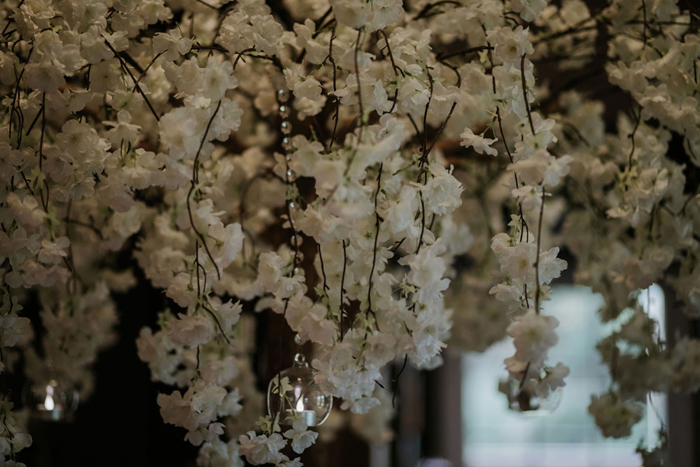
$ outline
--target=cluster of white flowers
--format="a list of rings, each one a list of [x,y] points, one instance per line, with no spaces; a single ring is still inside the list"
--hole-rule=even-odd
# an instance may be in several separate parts
[[[505,97],[499,96],[499,113],[457,129],[463,146],[474,149],[476,162],[460,160],[457,176],[467,189],[456,218],[467,220],[475,241],[465,261],[455,264],[456,274],[468,269],[447,292],[450,304],[471,303],[455,311],[454,345],[469,350],[482,350],[509,333],[516,341],[516,355],[506,361],[513,377],[521,380],[531,352],[541,356],[556,342],[555,323],[534,313],[534,263],[551,262],[552,269],[539,271],[541,301],[550,293],[546,282],[559,275],[564,266],[549,242],[562,244],[575,258],[574,282],[594,287],[607,301],[599,314],[605,322],[621,317],[621,327],[632,315],[621,312],[636,305],[638,291],[658,282],[673,289],[688,314],[694,317],[700,312],[698,280],[698,152],[695,146],[698,81],[696,75],[698,13],[677,2],[612,2],[592,13],[582,1],[569,0],[557,7],[543,5],[530,19],[529,49],[516,25],[501,33],[504,46],[492,50],[494,60],[512,61],[509,75],[495,67],[491,81],[489,51],[480,50],[480,65],[467,62],[458,69],[470,92],[457,105],[473,105],[474,120],[479,112],[475,93],[488,91],[493,84],[500,93],[499,79],[510,85]],[[654,335],[655,325],[627,327],[627,333],[637,333],[636,339],[654,343],[651,356],[624,355],[613,365],[610,340],[600,344],[601,354],[611,368],[614,392],[622,402],[644,401],[649,391],[696,391],[696,372],[691,369],[697,341],[685,337],[673,348]],[[533,87],[527,58],[535,63],[557,61],[561,74],[545,87]],[[617,87],[620,100],[598,101],[589,99],[597,90],[581,81],[601,74]],[[503,320],[499,310],[482,298],[496,266],[504,279],[491,292],[506,304],[512,323]],[[445,7],[449,14],[435,16],[447,35],[458,34],[459,7]],[[513,207],[517,215],[510,218],[511,235],[493,234],[506,228],[498,215],[510,195],[520,202]],[[497,160],[510,154],[519,186],[514,185],[512,172],[498,179]],[[545,367],[530,377],[542,377],[542,388],[552,372],[557,379],[566,374],[564,366]],[[545,103],[540,107],[531,101],[532,131],[522,91],[525,87],[531,99],[536,89]],[[546,185],[547,206],[539,229],[542,185]],[[559,188],[549,187],[568,172],[570,179]],[[626,349],[628,337],[614,336],[620,350]],[[527,141],[529,134],[541,134],[554,140]],[[498,264],[481,251],[491,244]],[[479,46],[480,33],[472,33],[468,45]],[[580,70],[580,78],[568,79],[572,70]],[[609,41],[602,53],[595,43]],[[453,149],[451,162],[462,156]],[[512,1],[514,12],[523,7]],[[548,247],[536,248],[538,240]],[[534,109],[548,116],[543,120]],[[518,115],[505,116],[510,109]],[[605,28],[607,36],[597,36]],[[513,127],[517,134],[509,140]],[[476,53],[479,47],[466,49]]]
[[[23,432],[14,416],[12,412],[13,407],[13,403],[6,400],[0,402],[0,417],[2,421],[0,425],[0,465],[11,467],[26,467],[24,463],[16,462],[16,454],[23,449],[32,445],[32,437],[28,434]]]
[[[695,61],[698,57],[697,12],[681,10],[677,2],[646,2],[640,1],[614,1],[594,15],[577,13],[580,26],[604,25],[609,36],[605,59],[605,70],[608,80],[628,95],[615,109],[616,128],[606,131],[604,102],[586,100],[583,94],[571,91],[558,97],[561,119],[560,138],[563,149],[572,156],[570,182],[567,186],[568,210],[560,237],[576,258],[575,282],[590,286],[606,299],[599,315],[604,322],[613,321],[619,330],[599,343],[598,348],[604,362],[609,365],[613,383],[608,393],[594,397],[589,408],[605,436],[629,436],[632,425],[639,421],[649,392],[680,391],[697,391],[697,370],[691,370],[698,341],[684,337],[673,348],[658,334],[659,326],[637,304],[647,296],[641,291],[656,283],[675,289],[675,295],[690,316],[697,316],[697,279],[693,279],[700,245],[697,228],[700,210],[696,178],[698,129],[697,95],[698,83]],[[588,59],[579,59],[579,66],[593,61],[596,32],[594,28],[578,37]]]
[[[566,261],[557,258],[559,247],[543,251],[541,244],[544,233],[542,225],[547,190],[552,191],[568,173],[572,156],[555,157],[547,149],[558,141],[552,130],[556,121],[543,118],[537,111],[530,109],[535,100],[533,66],[527,56],[534,52],[527,29],[518,28],[503,27],[487,31],[485,40],[493,48],[488,51],[489,62],[492,66],[495,114],[490,123],[494,134],[513,134],[510,138],[502,135],[504,148],[510,160],[514,184],[511,188],[511,195],[517,202],[518,215],[512,215],[509,233],[499,233],[491,240],[491,248],[496,255],[500,266],[501,281],[488,292],[501,302],[513,320],[507,328],[507,334],[514,339],[516,353],[504,361],[511,377],[520,381],[520,388],[536,385],[541,396],[545,397],[551,390],[564,385],[562,378],[568,374],[568,368],[558,363],[559,371],[550,371],[545,365],[548,349],[557,343],[558,338],[554,330],[559,324],[555,318],[541,315],[541,301],[548,298],[548,283],[559,277],[567,265]],[[462,134],[462,145],[474,147],[476,152],[497,155],[497,150],[488,146],[497,140],[476,137],[469,131]],[[521,17],[527,22],[540,14],[530,6],[524,7],[521,3]]]
[[[25,372],[32,382],[44,388],[50,380],[58,381],[65,387],[79,391],[81,397],[89,397],[93,389],[93,376],[89,368],[96,360],[98,352],[111,344],[116,337],[114,330],[117,320],[115,305],[110,296],[108,288],[104,282],[98,282],[91,288],[67,297],[42,296],[43,309],[40,314],[42,324],[45,328],[45,332],[41,337],[42,355],[38,354],[33,346],[27,346],[24,353],[26,360]]]
[[[427,370],[438,366],[455,322],[454,343],[461,348],[482,350],[506,335],[513,338],[516,353],[505,362],[509,376],[542,397],[563,386],[569,370],[564,364],[547,365],[548,350],[557,343],[557,320],[541,313],[551,284],[567,267],[556,244],[564,245],[576,259],[575,281],[604,295],[603,320],[617,320],[637,298],[637,291],[665,279],[694,317],[700,314],[700,129],[696,61],[700,56],[697,12],[682,11],[673,1],[613,0],[593,15],[582,0],[565,0],[554,6],[543,0],[419,1],[407,10],[396,0],[301,0],[267,5],[264,0],[68,0],[63,2],[7,0],[0,9],[0,276],[0,374],[17,362],[17,350],[25,351],[28,375],[36,381],[48,375],[90,393],[89,365],[112,339],[117,316],[110,294],[134,287],[136,274],[114,268],[114,253],[130,249],[147,280],[170,299],[169,309],[159,311],[157,329],[144,328],[137,341],[139,357],[149,366],[153,380],[177,387],[157,399],[164,421],[185,429],[187,441],[200,447],[198,466],[229,466],[270,463],[287,467],[301,465],[298,455],[314,443],[317,435],[299,419],[286,432],[274,416],[262,417],[252,366],[254,313],[276,313],[303,341],[314,342],[316,382],[354,414],[387,419],[379,392],[384,366],[399,360]],[[687,337],[674,347],[663,345],[649,316],[637,310],[599,348],[614,377],[612,391],[593,400],[590,410],[606,436],[624,436],[641,417],[638,404],[650,390],[698,390],[700,345]],[[604,121],[605,105],[571,89],[578,84],[535,83],[537,63],[558,62],[557,71],[603,72],[631,107],[630,117],[614,106],[615,132]],[[21,313],[28,289],[40,292],[43,355],[34,350],[32,325]],[[6,400],[0,455],[11,458],[30,441],[14,423]],[[598,32],[605,27],[607,47],[601,57]],[[376,434],[377,428],[353,419],[353,424]]]
[[[642,419],[644,414],[644,408],[643,404],[632,401],[622,401],[617,397],[615,393],[607,393],[600,396],[593,396],[592,401],[589,407],[589,411],[596,421],[596,423],[601,429],[603,435],[607,437],[619,438],[630,436],[632,427]]]

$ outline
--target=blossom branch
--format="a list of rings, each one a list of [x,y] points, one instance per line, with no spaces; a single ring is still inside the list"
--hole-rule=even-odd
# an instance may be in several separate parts
[[[199,181],[198,173],[199,157],[204,144],[213,121],[217,114],[221,106],[221,101],[219,101],[207,125],[197,152],[194,159],[193,168],[193,173],[191,183],[191,187],[188,193],[186,201],[188,214],[191,227],[195,233],[200,239],[205,250],[217,273],[217,278],[221,281],[221,273],[217,264],[207,245],[206,240],[202,234],[197,228],[194,222],[191,206],[191,197],[196,188]]]
[[[357,85],[357,95],[360,114],[359,117],[359,122],[360,128],[359,130],[358,141],[362,143],[362,137],[365,119],[362,97],[361,82],[359,70],[359,63],[358,58],[360,46],[360,42],[363,30],[361,27],[358,31],[357,39],[355,44],[354,57],[354,62],[355,74]],[[348,168],[350,165],[348,163]]]
[[[229,344],[231,343],[229,339],[226,335],[220,322],[215,313],[208,305],[203,303],[202,308],[209,313],[212,318],[215,322],[221,334],[225,341]]]
[[[541,293],[540,272],[541,244],[543,215],[545,202],[545,187],[543,183],[541,193],[542,198],[540,207],[538,224],[537,243],[537,249],[535,265],[536,286],[535,299],[535,310],[539,315],[540,309],[540,297]]]
[[[153,114],[157,121],[160,121],[160,118],[152,105],[150,101],[140,86],[137,79],[133,74],[126,63],[124,59],[119,52],[117,52],[107,39],[107,38],[102,35],[104,42],[121,64],[121,67],[125,70],[132,80],[136,89],[141,95],[144,99],[152,114]]]
[[[347,256],[346,245],[345,240],[341,240],[343,251],[343,266],[340,287],[340,301],[339,305],[340,317],[340,339],[342,342],[344,335],[344,319],[345,315],[344,308],[344,296],[345,290],[344,286],[347,264]]]
[[[333,42],[336,36],[335,33],[335,28],[332,29],[329,45],[329,51],[328,58],[333,68],[333,91],[335,110],[332,118],[334,122],[333,129],[330,141],[328,145],[328,150],[331,150],[335,141],[338,125],[340,106],[340,102],[335,93],[337,92],[337,68],[335,60],[333,56]]]
[[[530,107],[528,100],[526,80],[525,75],[525,62],[526,56],[524,53],[521,58],[521,75],[522,87],[523,91],[524,103],[527,113],[529,123],[533,136],[536,132],[534,126],[532,117]]]
[[[367,313],[373,315],[378,328],[378,323],[376,313],[373,311],[371,297],[373,285],[373,277],[376,265],[378,242],[380,228],[381,218],[378,211],[378,198],[381,188],[381,182],[383,167],[383,162],[379,167],[379,172],[377,178],[377,186],[374,203],[375,219],[376,219],[375,226],[375,233],[373,249],[373,255],[372,264],[368,281],[368,291],[367,296],[368,306]]]

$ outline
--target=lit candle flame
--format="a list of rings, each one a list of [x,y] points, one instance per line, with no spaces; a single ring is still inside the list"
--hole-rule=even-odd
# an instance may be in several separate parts
[[[55,406],[53,398],[53,388],[51,385],[47,385],[46,388],[46,397],[44,403],[44,408],[49,411],[50,411],[54,410]]]
[[[299,398],[296,404],[296,411],[300,412],[303,411],[304,411],[304,407],[303,400],[302,398]]]

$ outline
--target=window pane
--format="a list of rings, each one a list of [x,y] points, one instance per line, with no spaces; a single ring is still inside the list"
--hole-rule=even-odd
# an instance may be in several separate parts
[[[632,436],[626,439],[616,440],[603,438],[587,410],[592,394],[604,393],[609,387],[610,379],[607,366],[603,365],[595,347],[597,342],[612,331],[618,323],[601,324],[596,311],[603,305],[603,298],[584,286],[556,286],[552,292],[552,300],[543,304],[544,313],[557,317],[561,323],[558,329],[560,341],[550,352],[549,363],[553,365],[560,361],[569,366],[571,371],[562,395],[561,403],[555,412],[544,416],[525,415],[508,410],[506,396],[497,390],[499,380],[508,377],[502,360],[513,354],[512,340],[507,339],[495,345],[483,354],[469,353],[463,357],[462,413],[464,432],[464,465],[476,467],[536,466],[540,467],[605,466],[623,467],[640,465],[641,461],[635,450],[641,438],[655,444],[660,423],[659,414],[666,414],[666,397],[658,394],[647,407],[647,416],[634,428]],[[659,321],[662,337],[664,330],[664,302],[662,289],[656,285],[640,294],[640,302],[650,315]]]

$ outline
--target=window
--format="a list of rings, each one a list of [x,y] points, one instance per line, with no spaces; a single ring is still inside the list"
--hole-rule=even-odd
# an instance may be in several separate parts
[[[604,393],[609,386],[610,379],[607,367],[603,364],[595,348],[597,342],[615,327],[616,323],[601,323],[597,313],[604,300],[585,286],[554,286],[551,300],[543,305],[544,313],[557,317],[561,323],[558,329],[560,341],[567,344],[557,346],[550,351],[549,362],[553,365],[561,361],[570,367],[571,371],[558,408],[551,414],[535,417],[514,412],[508,409],[505,395],[497,392],[498,380],[508,377],[502,361],[513,353],[512,342],[508,339],[495,345],[483,354],[473,353],[466,354],[463,359],[462,411],[464,464],[470,467],[590,467],[594,466],[615,467],[639,466],[642,462],[635,450],[641,439],[653,445],[657,440],[657,434],[662,422],[666,423],[666,396],[654,395],[649,399],[645,418],[634,428],[632,436],[626,439],[616,440],[603,438],[587,410],[592,394]],[[660,323],[660,334],[665,336],[663,290],[655,285],[640,294],[640,303],[648,313]]]

